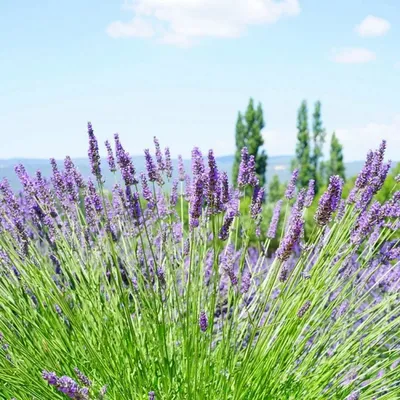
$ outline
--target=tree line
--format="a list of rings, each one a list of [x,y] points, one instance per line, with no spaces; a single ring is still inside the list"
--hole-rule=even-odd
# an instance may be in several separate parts
[[[321,102],[317,101],[314,106],[311,126],[309,122],[307,102],[303,100],[297,113],[297,139],[295,155],[291,167],[299,169],[299,177],[297,183],[299,187],[306,187],[312,178],[315,182],[316,192],[325,185],[331,175],[338,175],[345,179],[345,170],[343,152],[343,148],[334,131],[331,137],[329,159],[324,161],[323,149],[326,139],[326,130],[323,125],[321,113]],[[256,163],[256,170],[261,186],[265,186],[268,157],[263,147],[264,141],[261,131],[265,126],[265,122],[261,102],[256,107],[251,97],[245,113],[239,111],[236,123],[235,135],[236,149],[233,168],[233,182],[237,181],[241,156],[241,148],[247,147],[249,154],[254,156]],[[282,197],[282,186],[277,175],[274,176],[269,184],[269,200],[273,202]]]

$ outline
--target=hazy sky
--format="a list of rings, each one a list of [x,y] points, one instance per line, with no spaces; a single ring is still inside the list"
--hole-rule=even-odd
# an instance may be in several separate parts
[[[388,139],[388,157],[400,160],[400,0],[137,0],[133,1],[113,0],[32,0],[3,1],[0,5],[0,158],[23,157],[41,158],[85,155],[87,150],[86,121],[91,120],[100,142],[119,132],[123,143],[133,155],[152,145],[155,134],[163,145],[170,145],[173,154],[188,156],[193,145],[198,145],[204,150],[214,148],[218,155],[232,154],[234,147],[234,128],[237,111],[246,107],[250,96],[263,104],[266,126],[264,133],[267,151],[270,155],[293,154],[296,140],[296,113],[302,99],[307,99],[310,110],[317,99],[321,100],[324,125],[330,133],[335,130],[345,146],[346,161],[362,159],[369,148],[377,146],[381,138]]]

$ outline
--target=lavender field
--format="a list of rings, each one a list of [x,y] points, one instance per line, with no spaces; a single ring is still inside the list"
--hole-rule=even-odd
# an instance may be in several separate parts
[[[193,148],[191,170],[185,170],[181,156],[178,168],[173,169],[171,152],[154,138],[154,150],[145,150],[146,172],[137,173],[131,157],[117,135],[105,145],[108,163],[101,162],[99,145],[90,122],[88,126],[88,155],[92,176],[86,181],[68,156],[61,166],[51,159],[52,175],[48,180],[39,172],[29,176],[22,164],[14,168],[23,190],[14,192],[5,178],[0,185],[0,398],[9,400],[92,399],[127,400],[136,399],[163,400],[183,399],[240,400],[399,399],[400,395],[400,177],[393,178],[389,198],[381,202],[376,199],[390,172],[390,162],[385,161],[385,141],[369,154],[348,196],[343,195],[344,180],[334,174],[322,196],[315,197],[313,180],[298,190],[298,171],[294,170],[283,198],[275,203],[267,219],[264,189],[257,178],[254,157],[243,147],[237,181],[233,183],[227,173],[219,170],[213,150],[203,154],[199,148]],[[105,171],[113,173],[115,182],[104,182]]]

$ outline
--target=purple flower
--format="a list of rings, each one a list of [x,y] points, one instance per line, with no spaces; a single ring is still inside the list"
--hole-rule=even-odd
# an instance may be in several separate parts
[[[346,399],[347,400],[358,400],[360,398],[360,394],[359,391],[355,391],[351,393]]]
[[[199,326],[202,332],[205,332],[207,330],[208,326],[208,319],[206,313],[203,311],[201,311],[199,318]]]
[[[92,125],[89,121],[88,124],[89,146],[88,155],[91,167],[92,174],[96,177],[96,178],[100,183],[102,176],[101,177],[100,161],[100,157],[99,152],[98,143],[93,130]]]
[[[155,393],[154,391],[150,391],[148,394],[149,398],[149,400],[155,400]]]
[[[355,183],[355,187],[359,189],[366,187],[369,181],[371,174],[371,167],[374,156],[374,153],[371,151],[369,151],[363,168],[360,172],[356,179]]]
[[[220,176],[220,186],[221,200],[222,204],[226,204],[228,203],[230,199],[229,184],[228,174],[226,172],[222,172]]]
[[[208,174],[206,184],[207,188],[206,193],[207,202],[208,206],[208,212],[210,215],[218,213],[221,209],[221,201],[220,186],[218,185],[219,181],[219,173],[214,155],[211,149],[208,154]]]
[[[140,175],[142,189],[142,193],[143,197],[148,203],[148,207],[149,209],[153,209],[155,205],[154,201],[153,194],[148,185],[147,179],[145,174],[142,172]]]
[[[276,255],[279,260],[283,262],[287,260],[290,256],[292,252],[294,247],[298,242],[303,232],[304,225],[304,221],[301,217],[297,215],[293,220],[287,231],[276,252]]]
[[[221,255],[221,266],[223,270],[229,278],[233,286],[236,286],[238,282],[236,275],[234,271],[234,248],[232,244],[229,244],[226,248],[224,254]]]
[[[145,149],[145,156],[146,168],[148,175],[149,181],[152,182],[161,182],[161,177],[153,160],[150,154],[150,153],[149,149]]]
[[[111,149],[111,145],[107,139],[105,142],[105,144],[107,151],[107,159],[110,171],[114,173],[115,171],[116,173],[116,167],[115,160],[112,148]]]
[[[158,139],[154,136],[153,139],[155,147],[156,153],[156,158],[159,171],[161,172],[165,170],[165,165],[162,154],[160,146]]]
[[[250,272],[247,272],[243,274],[241,282],[241,293],[243,294],[248,292],[250,288],[251,284],[251,278],[252,276]]]
[[[130,214],[135,221],[136,225],[138,223],[141,216],[141,212],[139,194],[136,192],[132,193],[130,186],[126,186],[126,188],[125,192],[127,204],[127,208],[130,213]]]
[[[183,160],[181,155],[178,155],[178,167],[179,179],[181,182],[185,181],[185,172]]]
[[[171,194],[170,199],[170,203],[172,207],[175,207],[177,205],[178,199],[178,189],[179,181],[175,179],[172,184]]]
[[[234,201],[231,200],[231,204],[229,205],[224,217],[224,220],[218,236],[220,240],[227,240],[229,235],[229,231],[234,219],[238,214],[238,202]]]
[[[311,305],[311,303],[308,299],[298,311],[297,314],[298,318],[302,318],[309,309]]]
[[[336,218],[336,222],[340,222],[344,216],[345,213],[345,209],[346,203],[344,199],[341,199],[340,203],[339,204],[337,213]]]
[[[367,210],[363,211],[356,222],[355,226],[352,231],[350,236],[351,242],[355,244],[359,244],[368,236],[370,232],[382,223],[383,219],[383,215],[380,203],[376,202]]]
[[[296,168],[293,172],[289,182],[285,193],[285,197],[289,200],[293,198],[294,196],[296,186],[297,178],[298,180],[299,170],[297,169]]]
[[[248,184],[254,187],[254,186],[258,185],[258,179],[255,172],[255,159],[253,155],[249,156],[247,147],[243,147],[241,151],[241,161],[239,166],[238,181],[237,181],[239,188],[242,188]]]
[[[54,386],[58,384],[58,378],[55,372],[49,372],[45,370],[42,373],[42,375],[43,379],[47,381],[50,385]]]
[[[166,147],[164,151],[165,159],[165,169],[166,175],[168,178],[172,178],[173,170],[170,151],[169,147]]]
[[[273,213],[273,214],[269,227],[267,234],[267,237],[271,239],[275,238],[279,220],[282,204],[282,200],[279,200],[275,206]]]
[[[400,183],[400,174],[398,174],[395,178],[396,183]]]
[[[310,180],[309,183],[307,193],[305,199],[304,206],[307,208],[311,206],[314,199],[315,191],[315,180]]]
[[[90,387],[92,384],[91,380],[81,372],[78,368],[74,368],[74,372],[75,372],[80,382],[85,386]]]
[[[314,217],[318,225],[325,226],[331,219],[333,212],[335,212],[338,207],[340,201],[342,190],[343,184],[343,180],[338,176],[331,176],[329,185],[325,193],[321,196],[318,208]]]
[[[126,186],[136,185],[138,182],[135,176],[135,169],[130,156],[124,149],[121,144],[117,132],[114,136],[115,141],[116,155],[117,163],[121,171],[121,174]]]
[[[251,216],[254,220],[258,217],[262,210],[262,204],[264,200],[264,188],[259,188],[261,187],[257,186],[254,188],[253,195],[251,205],[250,207],[251,211]]]

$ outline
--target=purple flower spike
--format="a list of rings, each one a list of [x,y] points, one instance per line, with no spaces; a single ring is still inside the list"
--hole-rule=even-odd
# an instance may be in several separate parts
[[[298,318],[302,318],[304,316],[311,306],[311,303],[308,299],[304,304],[299,310],[297,314]]]
[[[58,384],[58,378],[55,372],[49,372],[45,370],[42,373],[42,375],[43,379],[47,381],[50,385],[54,386]]]
[[[130,156],[124,149],[121,144],[119,138],[118,134],[114,134],[116,154],[117,163],[121,171],[121,174],[126,186],[136,185],[138,182],[135,176],[135,169]]]
[[[296,186],[297,178],[298,180],[299,170],[297,169],[295,169],[292,174],[291,178],[289,182],[285,193],[285,197],[289,200],[293,198],[294,196]]]
[[[155,393],[154,391],[150,391],[148,394],[149,398],[149,400],[155,400]]]
[[[277,250],[276,255],[279,260],[283,262],[287,260],[290,256],[292,252],[294,247],[298,242],[302,235],[304,226],[304,221],[298,214],[293,220],[289,228],[280,244],[279,248]]]
[[[330,183],[328,187],[326,192],[322,195],[320,199],[318,208],[314,217],[318,225],[325,226],[331,219],[333,212],[335,212],[338,207],[341,197],[343,184],[343,180],[338,176],[332,176],[330,179]]]
[[[100,161],[100,157],[99,152],[98,143],[93,130],[92,125],[89,121],[88,124],[89,146],[88,155],[91,167],[92,174],[95,176],[98,181],[101,181],[102,175],[101,177]]]
[[[279,200],[276,205],[274,209],[273,214],[269,228],[267,233],[267,237],[271,239],[275,238],[279,220],[282,204],[282,200]]]
[[[311,206],[314,199],[315,191],[315,180],[310,180],[309,183],[307,192],[304,204],[305,207],[307,208]]]
[[[166,167],[166,166],[164,162],[163,157],[158,139],[154,136],[153,140],[154,142],[156,153],[156,157],[158,168],[160,172],[160,173],[164,171]]]
[[[114,173],[116,170],[115,157],[114,159],[113,151],[110,144],[108,140],[104,142],[107,150],[107,159],[110,171]]]
[[[183,160],[181,155],[178,155],[178,165],[179,181],[183,182],[184,180],[185,182],[185,170]]]
[[[166,147],[164,151],[165,159],[165,169],[166,175],[168,178],[172,178],[173,173],[173,169],[170,151],[169,147]]]
[[[200,314],[199,319],[199,326],[202,332],[205,332],[207,330],[208,326],[208,319],[206,314],[203,310]]]
[[[254,220],[258,217],[262,210],[262,204],[264,200],[264,192],[265,194],[264,188],[260,188],[256,186],[253,193],[252,202],[250,207],[251,209],[251,216]]]

